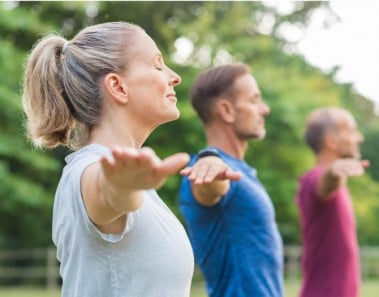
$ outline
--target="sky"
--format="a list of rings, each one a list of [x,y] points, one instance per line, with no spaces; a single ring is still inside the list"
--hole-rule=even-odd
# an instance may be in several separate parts
[[[320,9],[315,10],[310,19],[310,24],[306,29],[292,25],[283,24],[280,34],[297,45],[290,47],[289,51],[301,53],[309,63],[327,72],[338,66],[338,70],[335,77],[338,83],[352,83],[357,92],[375,103],[375,111],[379,116],[379,0],[330,0],[329,4],[333,12],[331,19],[328,10]],[[301,1],[273,0],[264,0],[265,5],[274,7],[278,13],[285,15],[292,12]],[[193,44],[187,38],[179,38],[176,43],[178,50],[174,58],[179,62],[185,60],[193,50]],[[272,34],[272,29],[274,22],[273,16],[264,15],[258,29],[263,34]]]
[[[318,8],[312,16],[310,24],[306,31],[290,27],[283,26],[283,34],[297,43],[296,51],[302,54],[309,63],[323,70],[328,71],[334,67],[340,66],[335,79],[340,82],[353,84],[357,92],[361,94],[374,102],[376,106],[376,113],[379,114],[379,0],[330,0],[330,6],[337,17],[333,23],[325,28],[325,22],[328,13]],[[188,39],[180,38],[175,45],[180,49],[176,54],[176,61],[184,60],[192,52],[193,46]],[[298,1],[276,0],[267,0],[263,3],[276,7],[277,11],[285,14],[291,12]],[[270,30],[273,23],[271,18],[266,18],[261,29],[263,33],[271,34]],[[18,2],[8,1],[9,4]]]
[[[298,47],[298,51],[304,55],[306,59],[313,65],[325,70],[329,70],[336,66],[341,67],[336,77],[337,81],[342,82],[352,82],[357,92],[363,95],[375,103],[377,113],[379,113],[379,1],[367,1],[331,0],[329,4],[339,19],[328,28],[324,28],[323,24],[324,16],[322,11],[315,13],[312,18],[310,26],[300,40]]]

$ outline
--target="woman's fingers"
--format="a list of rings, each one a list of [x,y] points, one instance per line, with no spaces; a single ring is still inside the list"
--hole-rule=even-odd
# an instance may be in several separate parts
[[[170,156],[166,158],[160,163],[159,168],[157,168],[157,173],[161,174],[164,176],[168,176],[173,174],[177,172],[186,165],[189,161],[189,155],[185,153],[177,153],[175,154]]]

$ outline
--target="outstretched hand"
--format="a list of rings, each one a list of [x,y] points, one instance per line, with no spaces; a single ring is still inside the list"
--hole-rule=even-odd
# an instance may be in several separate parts
[[[359,160],[352,158],[347,158],[345,159],[338,159],[333,162],[326,170],[324,174],[322,175],[318,184],[318,195],[322,198],[328,198],[333,191],[342,185],[346,183],[347,179],[350,177],[364,175],[365,169],[369,167],[370,163],[368,160]]]
[[[125,218],[123,215],[129,212],[134,211],[140,208],[146,196],[143,190],[150,189],[155,189],[162,185],[168,176],[173,174],[186,165],[189,160],[189,156],[184,153],[178,153],[162,160],[149,148],[138,149],[125,147],[116,147],[111,150],[110,156],[102,156],[99,163],[94,163],[87,168],[82,178],[82,186],[83,196],[88,214],[94,224],[96,224],[103,232],[110,233],[115,233],[120,232],[124,229]],[[98,185],[94,188],[94,182]]]
[[[370,166],[370,162],[367,160],[359,160],[351,158],[347,159],[339,159],[333,162],[331,165],[329,169],[330,170],[330,174],[335,178],[340,178],[344,179],[350,177],[363,175],[366,169]]]
[[[214,156],[209,156],[200,159],[191,167],[187,167],[180,171],[180,174],[184,176],[188,176],[189,180],[196,185],[208,184],[214,182],[214,181],[231,180],[233,181],[238,180],[242,177],[242,173],[233,171],[230,167],[219,158]]]
[[[175,173],[181,168],[187,164],[189,160],[188,154],[184,153],[177,153],[162,160],[159,158],[151,148],[146,147],[139,149],[124,147],[116,147],[111,151],[112,157],[101,157],[101,163],[105,180],[115,189],[123,191],[129,191],[147,189],[158,188],[163,184],[167,177]]]

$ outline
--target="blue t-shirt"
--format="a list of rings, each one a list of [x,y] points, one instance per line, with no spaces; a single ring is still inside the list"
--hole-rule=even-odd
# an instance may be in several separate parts
[[[210,297],[283,297],[283,246],[275,219],[275,212],[271,200],[257,176],[256,170],[243,161],[230,156],[223,152],[218,150],[223,160],[235,171],[240,171],[244,175],[239,181],[231,182],[231,187],[227,194],[214,206],[203,206],[196,201],[192,193],[190,182],[186,176],[182,180],[180,191],[180,209],[184,217],[197,264],[206,278],[207,290]],[[190,165],[195,163],[194,156],[191,157]]]

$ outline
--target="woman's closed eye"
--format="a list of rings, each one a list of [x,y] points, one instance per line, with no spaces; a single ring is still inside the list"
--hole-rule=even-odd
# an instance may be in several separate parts
[[[160,53],[156,55],[155,56],[153,60],[153,64],[155,69],[159,71],[163,71],[165,67],[165,65],[163,61],[162,55]]]

